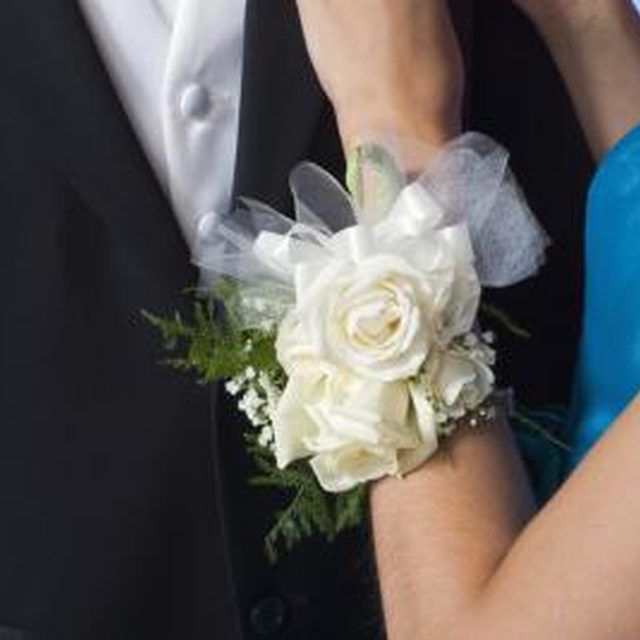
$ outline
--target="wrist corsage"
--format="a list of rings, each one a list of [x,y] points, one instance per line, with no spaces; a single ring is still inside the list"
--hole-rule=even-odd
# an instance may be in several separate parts
[[[482,286],[503,287],[533,275],[542,263],[547,240],[520,193],[507,166],[507,153],[491,139],[479,134],[465,134],[446,147],[419,178],[406,185],[391,155],[379,147],[360,147],[348,169],[349,195],[332,176],[313,164],[300,164],[290,175],[296,216],[290,218],[258,202],[244,199],[242,208],[224,219],[204,220],[193,258],[202,271],[205,300],[198,303],[195,324],[153,318],[173,350],[186,345],[186,351],[172,362],[178,366],[197,369],[205,382],[221,380],[248,419],[247,442],[260,473],[253,483],[288,490],[292,499],[279,514],[265,541],[271,559],[308,535],[319,533],[330,539],[363,519],[367,483],[384,477],[406,475],[429,459],[462,422],[474,425],[491,416],[495,354],[491,335],[479,330],[478,315]]]

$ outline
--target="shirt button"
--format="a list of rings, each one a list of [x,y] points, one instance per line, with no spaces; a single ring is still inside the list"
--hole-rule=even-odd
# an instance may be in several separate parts
[[[258,601],[251,610],[250,617],[251,625],[256,633],[263,636],[272,636],[278,633],[284,625],[286,619],[287,607],[283,599],[277,596],[268,596]]]
[[[213,233],[220,223],[220,216],[215,212],[209,212],[200,217],[197,223],[197,233],[200,238],[207,238]]]
[[[202,84],[194,83],[187,86],[183,91],[180,97],[179,108],[183,117],[189,120],[203,120],[208,117],[212,109],[212,99],[207,89]]]

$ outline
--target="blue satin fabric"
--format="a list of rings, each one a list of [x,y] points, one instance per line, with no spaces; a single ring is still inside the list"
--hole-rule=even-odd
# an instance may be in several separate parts
[[[604,431],[640,390],[640,125],[617,143],[602,162],[591,185],[587,207],[586,234],[586,290],[583,332],[576,374],[570,421],[573,431],[571,465],[575,466]]]

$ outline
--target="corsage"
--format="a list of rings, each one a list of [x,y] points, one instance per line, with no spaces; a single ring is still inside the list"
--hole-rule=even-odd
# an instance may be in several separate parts
[[[495,354],[492,335],[480,331],[478,316],[482,288],[510,286],[534,274],[543,262],[547,238],[527,206],[509,170],[507,152],[484,134],[468,133],[448,144],[418,178],[407,183],[390,153],[376,146],[358,148],[347,173],[350,193],[320,167],[304,162],[292,171],[290,181],[295,213],[290,217],[249,198],[227,218],[202,220],[193,259],[202,271],[202,298],[194,325],[152,317],[173,349],[186,341],[185,351],[172,362],[184,368],[196,368],[205,382],[221,380],[246,417],[246,441],[259,471],[254,484],[284,489],[290,496],[265,539],[270,558],[309,535],[319,533],[330,539],[364,519],[367,483],[388,476],[404,476],[427,461],[462,422],[472,425],[491,417]]]

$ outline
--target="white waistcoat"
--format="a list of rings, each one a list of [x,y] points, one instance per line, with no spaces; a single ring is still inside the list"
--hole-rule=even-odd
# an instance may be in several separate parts
[[[79,0],[124,107],[158,177],[170,196],[180,224],[188,241],[192,239],[200,219],[208,214],[225,215],[229,209],[235,162],[239,117],[245,0]]]

